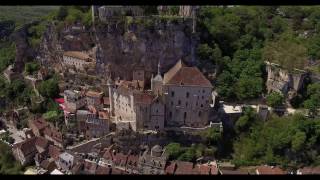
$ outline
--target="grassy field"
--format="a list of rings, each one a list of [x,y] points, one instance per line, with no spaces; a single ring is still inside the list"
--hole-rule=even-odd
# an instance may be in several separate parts
[[[0,21],[5,20],[14,20],[16,23],[16,27],[18,27],[24,24],[33,20],[39,19],[41,17],[47,15],[51,12],[58,9],[60,7],[58,6],[0,6]]]

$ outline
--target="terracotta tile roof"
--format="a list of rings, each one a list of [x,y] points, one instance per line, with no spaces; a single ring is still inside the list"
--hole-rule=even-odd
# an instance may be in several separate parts
[[[237,170],[225,169],[221,169],[219,170],[222,175],[248,175],[249,173],[249,172],[242,170]]]
[[[211,168],[210,166],[206,165],[196,165],[195,170],[198,171],[199,174],[204,175],[210,175],[212,173],[216,175],[218,174],[218,172],[217,168],[213,167]]]
[[[97,168],[97,164],[93,162],[88,161],[84,161],[84,171],[87,173],[91,174],[95,174]]]
[[[177,164],[174,162],[169,162],[166,167],[165,169],[165,173],[167,174],[171,174],[171,175],[175,173],[176,168]]]
[[[277,174],[282,175],[286,174],[286,172],[282,170],[282,169],[278,167],[264,166],[260,166],[256,168],[257,173],[261,174],[262,175],[273,175],[271,174],[275,175]]]
[[[36,152],[37,150],[35,145],[36,139],[36,137],[34,137],[29,139],[28,139],[24,141],[13,145],[13,148],[17,148],[21,150],[24,156],[28,156],[28,155]]]
[[[113,160],[114,164],[121,166],[126,166],[128,156],[120,152],[121,153],[115,153],[117,154],[113,155]]]
[[[66,51],[62,54],[65,56],[73,57],[75,58],[89,62],[91,62],[95,60],[88,55],[79,51]]]
[[[86,96],[98,98],[102,98],[103,94],[103,92],[89,91],[86,93]]]
[[[56,128],[48,127],[44,130],[44,134],[50,137],[56,141],[60,143],[64,142],[63,141],[62,133],[57,130]]]
[[[147,104],[151,104],[154,98],[154,96],[150,94],[146,93],[134,93],[134,99],[135,103]]]
[[[82,161],[77,162],[74,166],[73,166],[71,170],[72,174],[79,174],[83,168],[84,166],[84,162]]]
[[[297,170],[302,174],[303,175],[311,174],[320,175],[320,166],[316,166],[318,167],[305,167]]]
[[[49,141],[42,137],[37,137],[35,143],[35,145],[40,147],[44,149],[48,149],[47,148],[49,144]]]
[[[180,161],[176,161],[177,165],[177,170],[176,168],[175,174],[180,175],[185,175],[198,174],[196,169],[194,168],[194,164],[190,162]]]
[[[58,159],[59,155],[62,153],[62,149],[61,149],[58,147],[53,145],[49,145],[48,150],[48,152],[49,156],[55,159]]]
[[[39,118],[35,120],[30,120],[33,125],[39,130],[43,130],[44,129],[49,125],[47,121],[46,122],[43,118]]]
[[[55,169],[56,167],[55,161],[53,160],[47,159],[45,160],[40,163],[40,167],[45,168],[43,169],[49,170],[49,168],[51,168]]]
[[[212,85],[210,82],[200,71],[197,67],[186,67],[180,60],[177,64],[166,73],[164,75],[164,84],[177,85],[196,86],[207,87],[211,87],[212,89]]]
[[[109,167],[102,166],[98,166],[96,170],[96,174],[101,175],[109,175],[111,172],[111,168]]]
[[[109,119],[109,113],[106,111],[99,111],[99,118],[102,119]]]
[[[97,110],[94,106],[90,105],[89,104],[88,108],[91,113],[96,114],[97,114]]]
[[[118,175],[125,174],[125,171],[115,168],[112,168],[111,173],[111,175]]]
[[[112,149],[108,148],[107,149],[103,155],[103,158],[107,160],[113,160],[113,156]]]

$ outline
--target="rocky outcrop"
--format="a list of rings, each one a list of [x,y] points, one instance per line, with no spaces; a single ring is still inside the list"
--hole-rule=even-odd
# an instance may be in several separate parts
[[[184,59],[186,62],[191,64],[194,59],[192,52],[194,50],[195,42],[193,42],[192,31],[192,21],[189,19],[186,20],[182,18],[176,21],[176,22],[157,19],[153,19],[152,24],[147,24],[131,23],[131,24],[111,22],[102,25],[97,28],[97,35],[103,51],[103,59],[100,61],[105,64],[109,64],[110,63],[115,74],[115,76],[119,76],[127,79],[131,79],[132,71],[135,67],[143,67],[151,73],[157,73],[157,65],[160,60],[161,64],[162,72],[166,72],[170,68],[180,59]],[[142,22],[146,22],[147,18],[142,20]],[[146,74],[147,77],[152,75]]]
[[[286,96],[290,90],[291,91],[297,92],[295,93],[291,92],[290,95],[295,94],[301,90],[305,82],[305,80],[308,75],[309,74],[305,71],[301,70],[297,70],[297,69],[291,72],[282,68],[278,65],[273,63],[267,62],[266,63],[266,67],[268,75],[266,85],[268,92],[274,91],[282,93]]]

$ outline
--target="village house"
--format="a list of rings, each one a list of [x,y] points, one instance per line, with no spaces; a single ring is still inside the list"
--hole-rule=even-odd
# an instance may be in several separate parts
[[[58,131],[59,130],[53,127],[49,127],[45,128],[45,129],[43,133],[45,138],[50,141],[54,143],[54,145],[55,145],[61,148],[64,148],[65,144],[64,137],[63,139],[63,135],[62,133]]]
[[[12,152],[13,150],[13,154],[16,160],[20,162],[21,165],[27,165],[33,162],[34,160],[34,158],[37,152],[37,147],[36,149],[35,143],[37,139],[38,138],[34,137],[13,145]]]
[[[77,91],[65,90],[64,93],[64,100],[66,108],[68,111],[73,113],[77,110],[85,106],[86,104],[86,100],[85,96],[83,92]]]
[[[62,152],[64,153],[60,154],[58,159],[56,163],[59,169],[60,169],[65,172],[69,172],[73,166],[74,162],[74,156],[66,152]]]
[[[44,130],[50,125],[42,118],[37,118],[36,120],[36,117],[33,121],[31,118],[28,122],[28,125],[30,129],[31,127],[33,134],[34,132],[34,135],[38,137],[40,136],[44,136]]]
[[[63,61],[64,65],[74,67],[78,70],[84,71],[85,69],[85,67],[94,66],[96,61],[87,54],[79,51],[65,51],[63,55]]]
[[[272,166],[258,166],[256,169],[256,174],[259,175],[283,175],[288,174],[285,171],[278,167]]]
[[[89,105],[96,107],[100,107],[102,105],[103,101],[103,92],[88,91],[86,94],[86,100],[87,106],[91,106]]]
[[[98,117],[91,118],[87,118],[86,122],[85,120],[86,126],[85,124],[86,128],[85,132],[87,139],[89,139],[99,137],[100,137],[109,133],[109,122],[110,120],[108,112],[104,111],[99,111],[98,113]]]
[[[304,167],[297,170],[296,174],[299,175],[320,175],[320,167],[318,166],[316,167]]]

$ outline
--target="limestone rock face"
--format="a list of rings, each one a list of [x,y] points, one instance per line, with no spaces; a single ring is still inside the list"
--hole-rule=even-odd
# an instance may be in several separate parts
[[[274,91],[282,93],[286,95],[287,95],[289,91],[291,91],[290,96],[292,96],[297,93],[293,93],[292,91],[297,92],[303,87],[305,80],[308,74],[305,72],[301,70],[297,70],[293,72],[290,72],[286,70],[275,64],[267,62],[266,66],[268,75],[266,84],[268,92]]]

